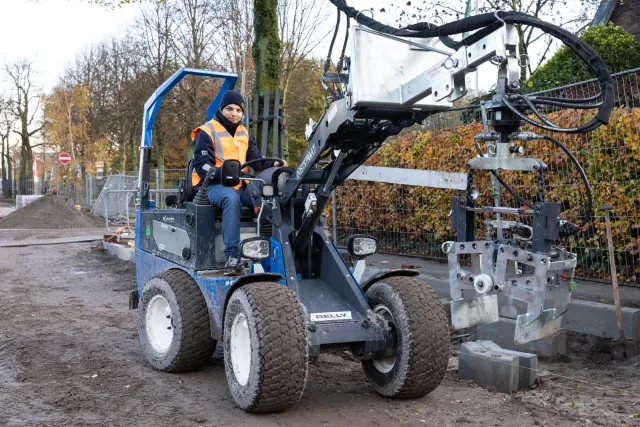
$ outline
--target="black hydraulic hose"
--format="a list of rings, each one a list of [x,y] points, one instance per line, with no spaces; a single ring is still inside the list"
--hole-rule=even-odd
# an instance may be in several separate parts
[[[523,94],[522,98],[523,97],[535,104],[557,106],[565,108],[574,109],[590,109],[599,108],[602,104],[601,102],[593,104],[572,103],[562,100],[558,101],[554,101],[543,99],[538,99],[530,97],[525,97]]]
[[[572,133],[579,133],[589,131],[602,124],[608,124],[613,106],[613,86],[611,77],[603,60],[587,43],[561,27],[548,23],[526,14],[518,12],[499,12],[482,14],[466,18],[439,26],[430,25],[427,29],[420,31],[412,31],[406,28],[397,29],[379,22],[363,14],[359,11],[347,5],[344,0],[330,0],[336,7],[357,22],[379,32],[397,36],[425,38],[448,36],[481,29],[500,22],[508,24],[518,24],[525,25],[540,29],[561,41],[585,62],[590,71],[595,74],[602,92],[602,103],[595,118],[588,123],[576,128],[566,129],[543,127],[539,122],[531,121],[534,125],[548,130]],[[509,108],[513,110],[513,106],[508,103]]]
[[[552,142],[563,151],[564,151],[574,164],[580,175],[584,183],[587,199],[587,210],[583,220],[579,226],[574,226],[570,229],[565,231],[561,230],[561,237],[567,237],[583,230],[586,225],[590,222],[593,217],[593,200],[589,182],[585,172],[578,160],[574,155],[566,146],[556,139],[550,136],[544,135],[542,139]]]
[[[339,9],[337,12],[337,18],[336,25],[332,39],[330,44],[329,49],[325,63],[323,69],[323,74],[327,72],[329,69],[331,61],[331,57],[333,49],[334,44],[336,39],[340,24],[340,17],[341,13]]]
[[[533,205],[524,200],[521,196],[514,191],[500,176],[497,171],[491,170],[491,172],[497,179],[502,186],[510,193],[515,197],[518,202],[527,206],[533,210]],[[474,137],[474,144],[477,151],[480,156],[484,158],[484,154],[481,149],[476,139]]]
[[[526,96],[519,96],[519,98],[525,101],[536,116],[546,124],[549,126],[552,126],[557,128],[558,126],[547,119],[541,114],[533,104]]]
[[[345,54],[348,40],[349,39],[350,19],[351,18],[347,17],[345,36],[345,37],[342,49],[338,63],[336,67],[336,69],[339,76],[343,70]]]
[[[593,96],[586,98],[563,98],[544,96],[536,95],[532,95],[529,97],[533,100],[541,100],[554,101],[570,103],[580,103],[591,102],[596,100],[602,97],[602,93],[601,92]]]
[[[598,123],[596,119],[592,120],[586,124],[578,127],[570,128],[561,128],[554,125],[549,125],[542,123],[534,121],[536,120],[531,119],[524,114],[520,112],[517,108],[510,103],[506,96],[502,95],[502,100],[507,107],[522,120],[535,126],[542,129],[554,132],[561,132],[573,134],[582,133],[588,132],[598,127],[602,123]]]

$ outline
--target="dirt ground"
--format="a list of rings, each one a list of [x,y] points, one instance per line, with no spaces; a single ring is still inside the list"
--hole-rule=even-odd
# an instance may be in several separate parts
[[[63,198],[50,195],[46,195],[36,200],[24,207],[16,210],[10,213],[0,220],[0,229],[58,229],[81,228],[89,228],[100,227],[104,225],[104,219],[90,214],[86,209],[76,209],[72,201]]]
[[[306,392],[301,402],[285,413],[259,416],[247,414],[235,407],[227,388],[223,365],[214,361],[200,371],[187,374],[166,374],[151,370],[140,351],[135,323],[136,314],[127,307],[128,292],[135,287],[135,269],[133,265],[108,256],[96,242],[0,249],[0,420],[0,426],[156,426],[317,426],[334,425],[357,426],[419,425],[436,426],[582,426],[587,425],[640,426],[640,358],[614,363],[608,359],[606,343],[575,336],[570,357],[560,360],[540,359],[540,383],[533,389],[510,395],[489,392],[459,379],[456,372],[458,343],[453,342],[450,367],[441,386],[428,396],[417,400],[401,401],[386,399],[376,395],[367,384],[359,364],[339,352],[324,355],[311,367]],[[0,241],[60,237],[60,231],[0,231]]]

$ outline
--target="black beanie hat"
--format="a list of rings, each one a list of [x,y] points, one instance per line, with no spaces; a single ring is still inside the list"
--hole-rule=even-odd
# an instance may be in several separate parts
[[[233,90],[228,90],[223,96],[220,106],[220,110],[224,109],[227,105],[234,104],[240,106],[240,107],[244,113],[244,99],[242,95],[237,91]]]

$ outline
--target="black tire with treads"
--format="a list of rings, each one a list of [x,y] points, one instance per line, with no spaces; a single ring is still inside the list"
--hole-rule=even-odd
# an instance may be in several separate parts
[[[195,370],[205,365],[210,361],[216,346],[216,341],[211,338],[208,310],[205,299],[197,284],[189,274],[181,270],[169,270],[150,279],[143,288],[138,308],[138,329],[141,346],[144,354],[151,365],[157,370],[167,372],[185,372]],[[145,326],[148,304],[155,295],[162,295],[167,301],[171,310],[171,321],[173,333],[172,341],[168,350],[161,353],[154,349],[149,340]]]
[[[445,311],[436,292],[423,282],[412,277],[399,276],[384,279],[372,285],[366,292],[371,308],[381,304],[387,307],[395,321],[396,341],[395,345],[396,355],[395,363],[389,372],[385,373],[377,369],[371,360],[362,361],[365,374],[376,391],[383,396],[406,399],[424,396],[439,386],[447,369],[449,354],[449,330]]]
[[[234,291],[228,303],[225,314],[223,339],[225,370],[230,390],[236,404],[243,410],[254,413],[277,412],[286,410],[300,400],[305,389],[308,369],[308,341],[302,306],[295,294],[285,286],[269,282],[259,282],[243,286]],[[231,333],[234,320],[239,314],[246,317],[251,349],[249,374],[245,386],[239,383],[234,372],[231,350]]]

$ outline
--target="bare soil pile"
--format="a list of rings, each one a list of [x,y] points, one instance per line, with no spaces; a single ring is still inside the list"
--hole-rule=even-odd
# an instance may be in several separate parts
[[[84,210],[76,210],[71,200],[67,201],[61,197],[47,195],[31,203],[23,208],[16,210],[0,221],[0,229],[12,229],[16,228],[33,229],[53,229],[76,228],[95,228],[104,227],[105,223],[103,218],[97,217]]]

